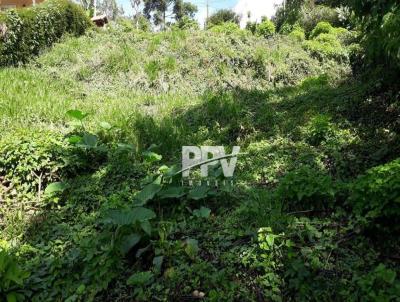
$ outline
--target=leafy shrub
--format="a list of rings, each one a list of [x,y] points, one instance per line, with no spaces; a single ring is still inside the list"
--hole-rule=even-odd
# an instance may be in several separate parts
[[[280,28],[279,33],[286,35],[288,35],[293,29],[293,25],[288,23],[284,23]]]
[[[34,7],[16,11],[12,10],[0,15],[0,24],[5,28],[5,33],[0,36],[0,65],[16,65],[27,62],[33,56],[38,55],[40,51],[56,42],[65,34],[82,35],[91,24],[85,13],[81,7],[67,0],[51,0]]]
[[[214,26],[223,24],[224,23],[234,23],[238,25],[239,25],[240,18],[234,11],[225,9],[222,9],[213,14],[206,20],[207,28],[210,28]]]
[[[253,34],[257,33],[256,32],[257,26],[257,22],[249,22],[251,21],[247,22],[246,26],[246,30],[250,31]]]
[[[287,174],[286,174],[280,182],[276,191],[276,197],[289,203],[288,208],[298,208],[299,206],[304,209],[320,209],[330,205],[335,195],[334,185],[332,179],[327,175],[319,171],[313,169],[307,166],[304,166]]]
[[[392,11],[388,13],[383,17],[383,21],[381,29],[381,37],[378,43],[382,43],[381,46],[385,50],[386,56],[396,62],[397,66],[400,67],[400,51],[399,53],[400,45],[400,7],[398,6],[392,9]],[[371,52],[375,52],[375,55],[380,54],[379,50],[371,47]]]
[[[131,32],[135,30],[135,26],[131,19],[123,18],[118,18],[115,23],[115,27],[117,28],[121,28],[123,32]]]
[[[0,246],[0,300],[10,302],[24,301],[25,296],[22,290],[23,289],[24,281],[29,275],[29,273],[22,270],[19,266],[14,258],[10,254],[8,250]]]
[[[199,25],[197,21],[187,16],[185,16],[181,19],[175,24],[173,28],[181,29],[186,30],[197,30],[199,29]]]
[[[238,161],[238,169],[243,170],[243,175],[248,181],[255,182],[274,187],[278,184],[279,180],[282,176],[300,166],[305,165],[314,167],[318,169],[317,165],[315,165],[318,161],[318,156],[312,148],[307,144],[303,142],[294,142],[290,140],[282,138],[278,138],[271,141],[262,141],[251,143],[247,148],[245,152],[249,154],[242,161]]]
[[[23,192],[37,191],[39,184],[44,188],[47,183],[55,181],[59,179],[68,162],[66,155],[67,145],[63,141],[61,136],[50,132],[34,133],[27,131],[22,131],[19,133],[14,133],[13,136],[5,136],[0,142],[0,175],[3,175]]]
[[[389,68],[398,72],[400,72],[400,58],[399,54],[400,40],[400,7],[397,0],[392,0],[383,2],[371,0],[359,1],[353,0],[348,3],[350,8],[354,13],[362,29],[363,42],[368,58],[370,62],[385,64]]]
[[[299,24],[305,31],[308,35],[316,25],[316,24],[323,21],[328,22],[338,27],[340,23],[339,16],[337,10],[328,6],[324,5],[316,5],[308,3],[308,1],[300,0],[301,1],[295,0],[297,1],[287,1],[286,5],[279,7],[274,18],[274,21],[277,26],[279,33],[286,34],[290,32],[295,24]]]
[[[237,33],[241,31],[241,30],[238,24],[231,22],[227,22],[225,23],[224,23],[211,27],[211,31],[218,33],[229,34]]]
[[[356,32],[347,30],[347,29],[340,27],[333,27],[330,23],[326,22],[321,22],[316,25],[316,26],[312,31],[310,34],[310,39],[316,39],[321,34],[330,34],[335,36],[342,45],[349,45],[356,42],[357,38],[357,36]]]
[[[350,31],[344,28],[340,27],[336,28],[334,28],[334,33],[339,41],[340,41],[342,45],[350,45],[358,42],[358,33],[355,31]]]
[[[317,116],[313,118],[308,126],[307,133],[307,141],[312,145],[316,146],[327,140],[330,137],[334,135],[334,132],[333,127],[328,116],[324,115],[317,115]]]
[[[263,22],[256,26],[256,33],[258,36],[262,36],[266,38],[270,37],[271,36],[275,33],[275,27],[274,23],[268,20],[264,20]]]
[[[360,44],[352,44],[348,46],[349,58],[351,64],[354,71],[360,70],[362,67],[363,63],[363,59],[365,55],[365,51],[364,50]]]
[[[397,275],[396,271],[386,267],[385,265],[381,263],[368,273],[363,275],[357,274],[354,277],[354,282],[356,286],[353,290],[347,293],[348,297],[353,301],[361,300],[360,299],[361,296],[363,301],[371,302],[378,301],[395,301],[400,295],[400,282]]]
[[[322,5],[308,6],[307,5],[302,7],[300,14],[299,21],[298,19],[299,24],[303,27],[306,33],[309,33],[318,23],[322,22],[326,22],[334,25],[335,26],[339,26],[339,20],[337,11],[333,8],[326,6]]]
[[[312,39],[317,37],[321,34],[332,34],[334,31],[334,29],[332,25],[328,22],[319,22],[311,32],[310,34],[310,38]]]
[[[288,34],[288,36],[295,40],[300,42],[305,40],[305,33],[303,29],[299,26],[295,26],[292,31]]]
[[[333,27],[330,23],[326,22],[319,22],[310,34],[310,40],[303,42],[303,48],[310,52],[314,56],[321,60],[328,59],[334,59],[340,61],[344,61],[348,60],[349,55],[348,51],[344,46],[348,45],[356,41],[356,34],[347,30],[343,28],[337,28]]]
[[[351,188],[351,194],[349,198],[349,204],[353,206],[355,213],[361,217],[365,217],[370,220],[374,221],[378,221],[386,225],[390,225],[394,229],[398,229],[398,226],[400,214],[400,158],[387,164],[375,167],[367,171],[366,174],[357,179]]]
[[[143,31],[148,32],[152,29],[150,21],[145,17],[142,15],[137,16],[139,17],[135,17],[133,21],[134,21],[135,27],[140,30]]]
[[[275,234],[270,227],[263,227],[258,230],[258,236],[257,236],[259,248],[259,253],[252,264],[252,267],[262,271],[262,275],[258,277],[258,282],[262,287],[264,296],[270,301],[282,301],[282,295],[281,288],[284,283],[281,276],[278,272],[283,268],[283,260],[287,247],[291,245],[290,239],[286,241],[285,234]]]
[[[315,39],[306,41],[303,42],[303,48],[308,51],[314,56],[320,60],[329,59],[334,59],[338,61],[344,61],[348,60],[348,52],[344,49],[339,41],[334,34],[328,33],[320,33]]]

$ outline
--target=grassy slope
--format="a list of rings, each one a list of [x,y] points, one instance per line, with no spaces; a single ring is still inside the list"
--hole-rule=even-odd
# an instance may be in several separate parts
[[[86,37],[68,39],[42,56],[31,67],[0,70],[0,118],[3,141],[20,132],[36,133],[48,131],[64,134],[70,131],[70,122],[64,112],[74,108],[90,113],[86,127],[102,136],[100,122],[106,121],[115,127],[105,138],[108,142],[133,143],[138,151],[144,150],[152,144],[159,144],[157,152],[163,155],[163,163],[178,163],[181,145],[240,145],[250,155],[239,162],[237,174],[241,189],[234,194],[199,202],[181,200],[173,206],[158,204],[158,235],[152,238],[153,245],[165,256],[163,274],[146,290],[134,293],[140,299],[182,299],[197,289],[206,292],[208,298],[215,301],[276,299],[310,295],[335,300],[341,289],[345,297],[354,292],[354,284],[349,281],[380,262],[374,250],[367,252],[372,261],[364,261],[345,239],[352,227],[344,217],[327,209],[330,197],[322,195],[319,200],[302,200],[300,205],[290,205],[270,193],[284,174],[305,164],[319,173],[332,175],[335,181],[351,179],[368,168],[394,158],[397,146],[385,151],[382,146],[391,142],[384,123],[373,129],[359,116],[368,117],[373,108],[361,101],[367,86],[350,80],[351,72],[347,64],[328,60],[321,62],[309,56],[298,44],[285,38],[266,40],[243,34],[230,36],[207,32],[174,32],[155,34],[114,32],[108,33],[89,33]],[[40,204],[32,212],[16,214],[12,206],[2,208],[4,219],[2,238],[9,241],[14,238],[23,245],[19,252],[25,266],[36,272],[29,281],[38,301],[61,299],[74,295],[79,284],[86,284],[85,299],[97,295],[98,301],[125,301],[133,295],[133,288],[126,286],[125,281],[133,271],[149,269],[153,253],[137,263],[131,254],[127,259],[117,258],[98,230],[97,224],[102,209],[126,203],[138,188],[139,180],[146,172],[134,162],[120,166],[107,162],[88,173],[69,180],[72,188],[64,198],[60,206],[51,210]],[[280,250],[270,252],[259,247],[255,235],[260,227],[272,227],[278,241],[286,236],[295,242],[301,252],[289,262]],[[181,242],[190,237],[198,239],[200,248],[199,257],[192,261],[185,255]],[[196,209],[203,205],[211,208],[213,215],[206,223],[192,216],[185,208]],[[287,214],[316,207],[324,213],[312,216]],[[370,244],[366,238],[357,238],[354,243],[361,249]],[[12,202],[19,198],[26,200],[22,193],[5,197]],[[323,142],[319,137],[318,131],[323,131]],[[360,106],[360,112],[354,112],[354,106]],[[29,206],[20,201],[21,209]],[[336,284],[331,284],[331,278],[336,278]]]

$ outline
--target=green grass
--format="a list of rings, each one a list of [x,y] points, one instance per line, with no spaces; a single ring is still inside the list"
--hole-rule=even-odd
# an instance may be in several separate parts
[[[27,300],[37,301],[176,301],[192,297],[195,290],[204,292],[207,301],[316,301],[320,300],[373,301],[372,294],[387,297],[396,294],[399,280],[389,278],[398,268],[395,262],[382,255],[389,246],[361,231],[360,220],[352,215],[351,205],[346,203],[354,179],[368,169],[397,158],[400,145],[396,136],[396,107],[389,115],[384,107],[365,98],[371,83],[355,79],[346,60],[336,61],[306,52],[300,42],[278,35],[265,39],[243,32],[224,34],[211,31],[150,33],[128,32],[113,28],[105,32],[91,32],[79,38],[69,37],[25,67],[0,69],[0,181],[0,219],[1,241],[17,259],[23,269],[31,273],[23,285],[30,291]],[[126,255],[121,255],[115,244],[124,228],[114,228],[103,222],[109,210],[129,208],[136,202],[135,195],[162,165],[179,164],[182,145],[239,145],[248,155],[239,159],[236,174],[237,186],[233,192],[212,192],[205,198],[194,200],[185,195],[179,198],[163,199],[157,196],[149,200],[147,207],[152,208],[158,217],[151,221],[152,232],[147,235],[135,225],[130,227],[143,235],[143,240]],[[68,137],[84,132],[95,134],[99,144],[95,148],[80,149],[68,142]],[[130,285],[126,282],[133,273],[152,271],[152,282]],[[63,193],[49,196],[43,192],[48,183],[63,181],[67,186]],[[89,114],[84,121],[84,129],[65,113],[73,108]],[[153,151],[163,156],[160,162],[149,163],[142,153],[153,145]],[[193,213],[202,206],[211,209],[211,217],[200,218]],[[199,249],[194,255],[188,242],[196,238]],[[134,255],[147,246],[139,258]],[[103,121],[113,127],[106,131]]]

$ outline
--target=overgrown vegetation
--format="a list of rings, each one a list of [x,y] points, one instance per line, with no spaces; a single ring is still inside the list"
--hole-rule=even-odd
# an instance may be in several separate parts
[[[78,36],[83,34],[90,25],[90,21],[81,7],[67,0],[50,0],[40,5],[30,8],[19,10],[12,10],[0,14],[0,66],[17,65],[27,63],[31,58],[56,42],[65,34],[69,34]]]
[[[79,37],[66,37],[26,66],[2,68],[0,75],[0,300],[15,301],[396,301],[400,298],[398,222],[400,190],[399,89],[397,81],[387,81],[382,68],[396,75],[397,65],[385,65],[393,56],[392,52],[372,68],[369,36],[358,27],[330,23],[323,17],[308,28],[296,19],[301,13],[280,15],[282,25],[265,20],[242,31],[235,22],[222,22],[204,30],[175,25],[168,31],[156,33],[138,30],[126,21],[115,24],[105,31],[90,31]],[[239,157],[233,186],[182,185],[180,172],[181,147],[186,145],[240,146],[244,155]],[[210,172],[212,180],[222,182],[221,168],[217,166]],[[313,8],[300,4],[298,10]]]

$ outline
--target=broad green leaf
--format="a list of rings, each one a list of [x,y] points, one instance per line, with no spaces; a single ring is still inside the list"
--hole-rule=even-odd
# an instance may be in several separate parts
[[[132,212],[135,218],[139,221],[143,221],[152,219],[156,217],[156,215],[152,210],[145,208],[141,207],[137,207],[132,210]]]
[[[143,221],[142,220],[141,224],[140,224],[143,231],[150,236],[151,234],[152,228],[150,222],[147,220]]]
[[[148,201],[154,198],[154,197],[161,189],[162,188],[161,185],[152,183],[144,187],[140,192],[135,195],[135,198],[142,202],[142,206],[143,205]]]
[[[88,114],[86,113],[81,112],[83,111],[77,110],[68,110],[66,114],[72,118],[73,118],[77,120],[81,121],[86,117],[87,117]]]
[[[134,233],[123,237],[121,242],[120,249],[123,254],[127,254],[131,248],[132,249],[136,244],[138,244],[141,239],[141,236],[138,234]]]
[[[274,245],[275,240],[276,236],[277,235],[271,234],[269,234],[265,237],[267,242],[268,246],[272,248]]]
[[[390,269],[387,269],[384,264],[380,263],[375,269],[375,271],[380,278],[381,279],[385,282],[389,284],[393,284],[393,283],[396,278],[396,272]]]
[[[185,195],[185,193],[184,188],[180,187],[169,187],[160,191],[158,195],[163,199],[168,198],[179,198]]]
[[[113,127],[107,122],[101,122],[100,125],[104,130],[109,130]]]
[[[97,144],[98,140],[97,136],[94,135],[89,133],[85,133],[82,140],[83,144],[90,147],[95,147]]]
[[[161,270],[162,265],[164,257],[165,256],[156,256],[158,257],[154,257],[153,262],[154,267],[157,272],[160,272]]]
[[[134,145],[130,144],[128,144],[118,143],[117,146],[118,149],[124,151],[133,151],[135,150]]]
[[[200,187],[196,187],[191,190],[188,195],[188,198],[192,199],[197,200],[203,199],[207,197],[209,191],[209,187],[205,186],[198,186]]]
[[[119,210],[110,210],[105,220],[106,222],[110,222],[114,224],[121,225],[128,225],[147,220],[152,219],[156,217],[156,214],[151,210],[146,208],[140,207],[136,207],[138,208]]]
[[[159,161],[162,159],[162,155],[160,155],[156,153],[149,151],[145,151],[144,153],[143,151],[143,155],[145,160],[146,161],[150,163],[154,162]]]
[[[193,211],[193,215],[200,218],[209,218],[211,211],[210,209],[202,206],[200,209],[197,209]]]
[[[68,138],[69,143],[74,144],[79,143],[81,142],[83,138],[81,136],[75,135],[73,135]]]
[[[186,245],[185,250],[186,254],[192,259],[193,259],[197,256],[199,249],[198,245],[198,241],[195,239],[187,239],[186,241]]]
[[[6,299],[7,297],[7,302],[17,302],[17,296],[15,292],[11,292],[7,294]]]
[[[77,288],[76,293],[80,295],[83,294],[86,288],[85,284],[82,284]]]
[[[164,165],[160,166],[162,167],[159,167],[158,171],[159,173],[163,173],[163,174],[167,172],[170,168],[168,166]]]
[[[44,193],[50,195],[48,194],[53,194],[58,192],[62,192],[66,188],[66,184],[62,182],[54,182],[56,183],[52,183],[47,186]]]
[[[129,285],[136,286],[144,286],[148,284],[152,281],[154,275],[152,272],[148,271],[144,272],[142,272],[136,273],[130,276],[131,277],[127,280],[127,284]]]
[[[170,167],[169,168],[169,169],[164,172],[164,175],[167,177],[172,177],[176,175],[176,173],[180,171],[180,168],[178,166],[174,165]]]

